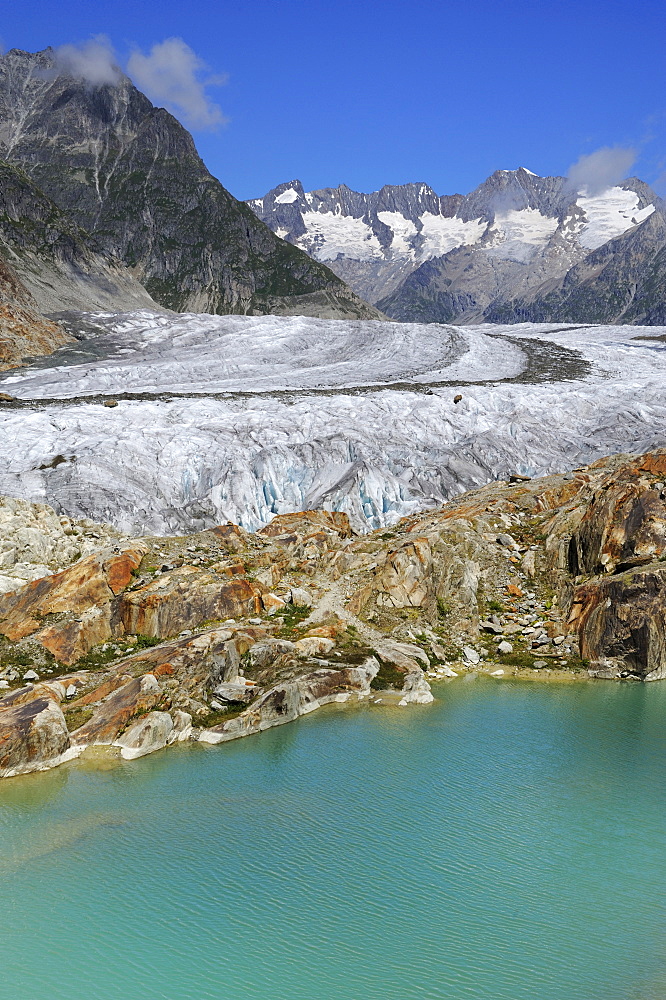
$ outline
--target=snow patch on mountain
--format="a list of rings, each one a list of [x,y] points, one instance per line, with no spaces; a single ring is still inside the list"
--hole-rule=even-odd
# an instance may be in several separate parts
[[[307,239],[303,239],[303,249],[322,262],[333,262],[340,256],[345,256],[360,260],[382,259],[383,255],[381,244],[370,228],[363,220],[333,212],[313,212],[306,214],[308,230]]]
[[[582,227],[579,236],[581,245],[590,250],[596,249],[611,239],[621,235],[642,222],[656,209],[652,203],[641,209],[639,196],[635,192],[618,187],[614,187],[601,194],[590,197],[581,194],[577,200],[578,206],[584,211],[587,221]]]
[[[289,204],[298,200],[299,196],[298,192],[293,188],[289,188],[275,198],[275,202],[279,204]]]
[[[496,216],[494,224],[489,230],[489,234],[494,240],[487,250],[488,255],[499,258],[524,262],[535,254],[537,250],[545,246],[558,227],[558,220],[544,215],[536,209],[526,209],[509,211],[502,215]]]
[[[457,217],[447,217],[426,212],[420,217],[422,242],[419,256],[422,261],[435,257],[442,256],[457,247],[474,244],[480,240],[487,228],[486,220],[478,219],[465,221]]]

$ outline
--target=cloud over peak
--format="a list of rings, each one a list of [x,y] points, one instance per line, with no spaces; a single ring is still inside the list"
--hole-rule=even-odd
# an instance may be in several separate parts
[[[222,85],[226,78],[218,76],[200,76],[208,70],[207,66],[181,38],[170,38],[153,46],[147,55],[137,49],[132,52],[127,63],[127,71],[137,86],[155,103],[163,105],[192,129],[214,130],[226,124],[227,120],[218,104],[212,101],[207,92],[208,87]]]
[[[226,83],[226,77],[211,75],[206,64],[183,39],[174,37],[153,45],[147,54],[135,48],[127,61],[127,72],[139,89],[144,92],[153,103],[165,107],[190,128],[197,130],[215,130],[228,122],[220,107],[209,95],[208,88]],[[114,47],[106,36],[98,35],[84,42],[59,46],[54,52],[54,68],[49,74],[62,75],[85,81],[89,86],[118,85],[123,76]]]
[[[590,154],[581,156],[578,161],[569,168],[568,177],[576,191],[586,193],[589,197],[598,194],[614,186],[626,177],[637,157],[637,150],[632,148],[614,147],[603,147]]]
[[[122,75],[117,65],[115,52],[108,38],[102,35],[98,35],[81,44],[67,44],[57,47],[54,52],[55,68],[57,73],[84,80],[92,86],[117,85]]]

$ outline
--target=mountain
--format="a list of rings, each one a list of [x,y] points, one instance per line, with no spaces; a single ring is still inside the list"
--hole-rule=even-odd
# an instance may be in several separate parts
[[[59,324],[50,321],[40,314],[36,303],[13,269],[0,258],[0,371],[16,366],[25,356],[50,353],[71,339]]]
[[[0,162],[0,254],[14,271],[39,310],[46,313],[56,313],[72,309],[95,310],[127,310],[157,307],[145,289],[119,260],[104,253],[97,241],[77,225],[49,199],[23,171],[5,162]]]
[[[663,202],[641,180],[634,178],[596,194],[580,194],[565,177],[540,177],[524,168],[496,172],[469,195],[438,196],[426,183],[389,186],[371,194],[359,194],[344,186],[306,193],[298,180],[281,184],[264,197],[247,203],[278,235],[325,262],[362,295],[393,319],[429,322],[493,322],[544,321],[661,323],[666,312],[666,219]]]
[[[103,255],[90,237],[57,208],[22,171],[0,161],[0,367],[5,368],[19,363],[24,357],[49,353],[70,341],[71,337],[59,323],[48,316],[71,310],[129,310],[141,308],[159,309],[143,287],[120,261],[115,261]]]
[[[375,317],[378,312],[359,300],[330,269],[278,238],[210,174],[197,153],[192,137],[166,110],[156,107],[120,73],[117,84],[95,86],[61,72],[51,49],[33,54],[14,49],[0,58],[0,157],[22,170],[69,219],[94,239],[96,245],[106,256],[123,262],[156,302],[171,309],[223,313],[236,312],[299,311],[299,297],[305,296],[304,311],[320,308],[327,314]]]

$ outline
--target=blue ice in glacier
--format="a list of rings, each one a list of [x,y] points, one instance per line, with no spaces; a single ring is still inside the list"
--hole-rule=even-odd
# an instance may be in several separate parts
[[[666,444],[666,352],[653,349],[663,328],[554,325],[478,326],[321,320],[299,317],[168,315],[145,312],[80,317],[89,333],[51,357],[3,375],[1,389],[24,401],[24,408],[1,410],[3,447],[0,451],[0,492],[48,503],[66,514],[110,521],[132,533],[191,531],[229,520],[254,530],[280,512],[317,507],[346,510],[359,530],[391,524],[409,513],[439,505],[452,495],[515,472],[531,476],[570,469],[609,452],[642,450]],[[99,395],[120,400],[113,410],[100,406]]]

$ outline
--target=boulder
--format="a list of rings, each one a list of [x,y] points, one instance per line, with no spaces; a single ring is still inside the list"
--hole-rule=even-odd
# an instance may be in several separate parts
[[[406,676],[401,693],[402,697],[398,704],[402,707],[412,704],[428,704],[433,702],[434,700],[430,686],[422,670],[418,667],[417,670],[410,671]]]
[[[192,717],[189,713],[179,710],[172,712],[173,724],[173,730],[167,742],[181,742],[190,738],[192,734]]]
[[[272,663],[280,656],[286,653],[294,652],[296,648],[294,643],[288,640],[271,638],[256,643],[249,651],[249,657],[253,667],[260,670],[264,669]]]
[[[295,587],[291,589],[289,597],[289,602],[294,605],[304,607],[311,607],[313,604],[313,599],[309,592],[302,588]]]
[[[408,672],[420,669],[418,660],[427,667],[430,663],[427,655],[420,647],[410,643],[403,643],[390,640],[383,640],[375,644],[375,649],[381,660]]]
[[[115,740],[113,745],[121,748],[121,756],[125,759],[131,760],[154,752],[163,748],[167,745],[174,728],[173,721],[168,712],[152,711],[141,718],[138,722],[131,726]]]
[[[257,690],[254,684],[246,684],[241,678],[239,681],[234,683],[223,682],[213,688],[212,693],[215,698],[223,702],[248,703],[258,694]]]
[[[529,549],[525,553],[521,561],[521,567],[526,576],[531,579],[535,577],[536,571],[536,553],[533,549]]]
[[[0,778],[52,767],[76,754],[71,751],[70,738],[61,708],[55,699],[43,695],[5,706],[0,700]]]
[[[263,608],[271,614],[277,613],[279,611],[284,611],[285,607],[285,600],[271,592],[267,592],[262,595],[262,600]]]
[[[297,640],[294,644],[295,648],[300,655],[308,657],[311,656],[320,656],[329,652],[335,647],[335,640],[321,636],[309,636]]]

